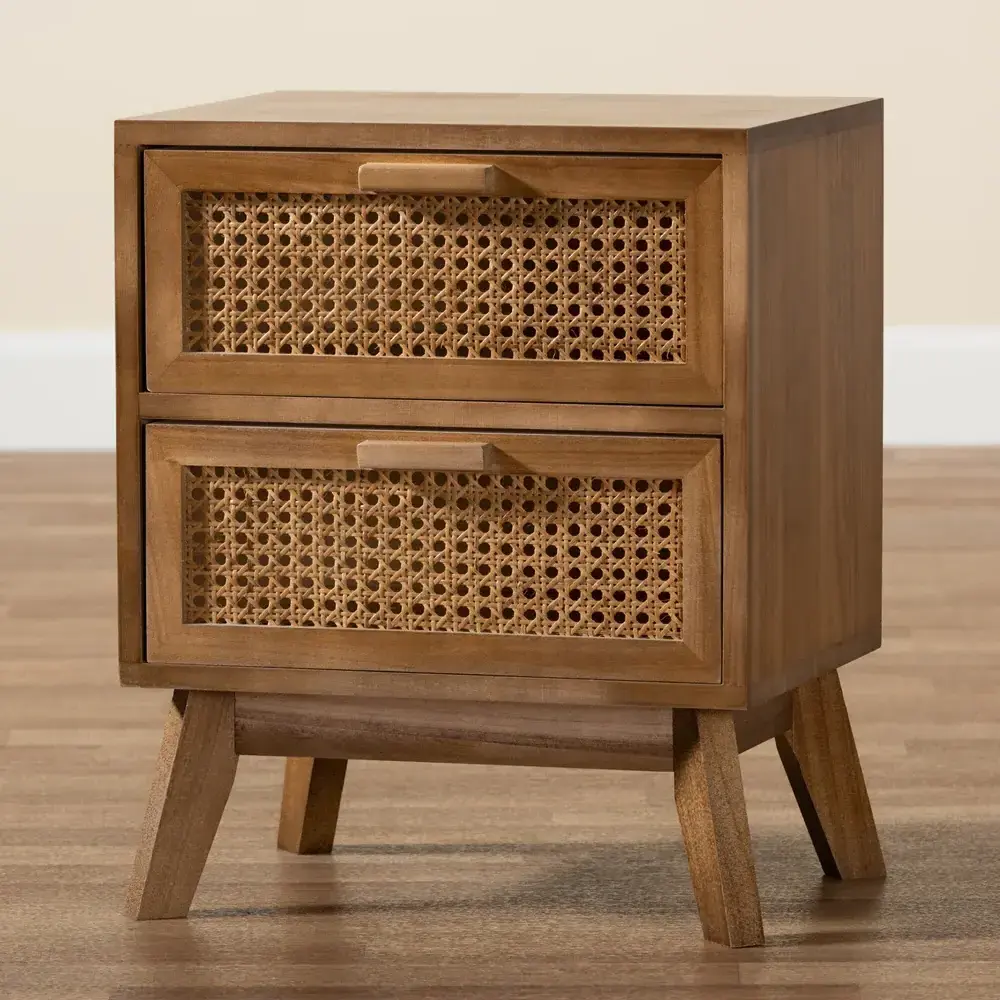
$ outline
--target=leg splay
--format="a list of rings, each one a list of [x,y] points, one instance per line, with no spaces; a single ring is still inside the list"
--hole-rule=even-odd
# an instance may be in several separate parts
[[[297,854],[331,854],[335,834],[347,764],[347,760],[291,757],[286,759],[284,786],[278,835],[278,845],[280,849]]]
[[[793,693],[793,720],[791,730],[776,738],[779,754],[824,872],[828,876],[844,879],[882,878],[887,872],[838,674],[834,671],[802,686]]]
[[[764,940],[756,877],[751,847],[733,715],[729,712],[674,710],[674,771],[675,797],[705,939],[735,948],[762,945]]]
[[[238,760],[234,746],[234,698],[231,693],[175,692],[169,712],[134,867],[126,896],[125,914],[137,920],[185,917],[188,912],[233,784]]]

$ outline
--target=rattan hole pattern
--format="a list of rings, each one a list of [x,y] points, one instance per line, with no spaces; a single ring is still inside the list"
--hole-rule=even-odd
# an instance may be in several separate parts
[[[198,352],[422,358],[551,360],[684,364],[686,351],[685,270],[685,216],[683,202],[447,196],[184,192],[183,318],[185,351]]]
[[[211,467],[183,468],[183,617],[191,623],[656,639],[681,638],[681,482],[670,480],[462,473]]]

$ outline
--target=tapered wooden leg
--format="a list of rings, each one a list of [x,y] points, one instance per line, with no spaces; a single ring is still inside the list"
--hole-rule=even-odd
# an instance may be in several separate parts
[[[175,692],[169,712],[134,867],[126,897],[126,915],[141,920],[187,916],[233,783],[238,761],[234,746],[234,697],[231,693]]]
[[[298,854],[331,854],[335,834],[347,764],[346,759],[290,758],[286,760],[284,785],[278,836],[279,849]]]
[[[886,874],[883,856],[838,674],[833,671],[798,688],[793,694],[792,730],[776,739],[778,751],[824,872],[828,876],[844,879],[879,878]]]
[[[674,776],[675,798],[705,939],[735,948],[762,945],[764,940],[756,877],[751,847],[734,722],[731,713],[714,711],[674,710]]]

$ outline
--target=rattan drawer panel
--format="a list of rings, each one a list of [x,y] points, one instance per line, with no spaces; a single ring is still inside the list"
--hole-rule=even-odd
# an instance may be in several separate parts
[[[485,473],[211,467],[183,468],[184,621],[190,623],[636,638],[678,639],[681,632],[681,485],[679,481]]]
[[[147,431],[150,657],[168,662],[253,663],[260,665],[410,669],[679,680],[718,680],[718,512],[709,509],[719,456],[712,440],[548,435],[500,435],[479,444],[490,457],[489,468],[452,468],[449,446],[465,458],[479,445],[457,435],[290,429],[153,425]],[[385,442],[408,466],[445,457],[444,468],[358,468],[361,441]]]
[[[283,154],[157,151],[146,154],[148,382],[152,390],[301,394],[688,403],[720,402],[720,277],[718,165],[711,160],[519,157],[489,158],[506,182],[491,194],[359,190],[359,173],[368,158],[349,154]],[[428,170],[476,163],[476,158],[395,157],[383,164]]]
[[[184,257],[182,294],[184,351],[192,353],[475,359],[682,364],[686,358],[685,218],[683,202],[380,194],[322,194],[185,192],[182,199]]]

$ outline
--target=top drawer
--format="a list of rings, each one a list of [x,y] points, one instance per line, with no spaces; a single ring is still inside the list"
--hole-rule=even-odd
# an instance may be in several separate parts
[[[540,401],[720,404],[722,335],[721,173],[719,159],[676,157],[496,156],[153,150],[145,152],[146,385],[150,391]]]

